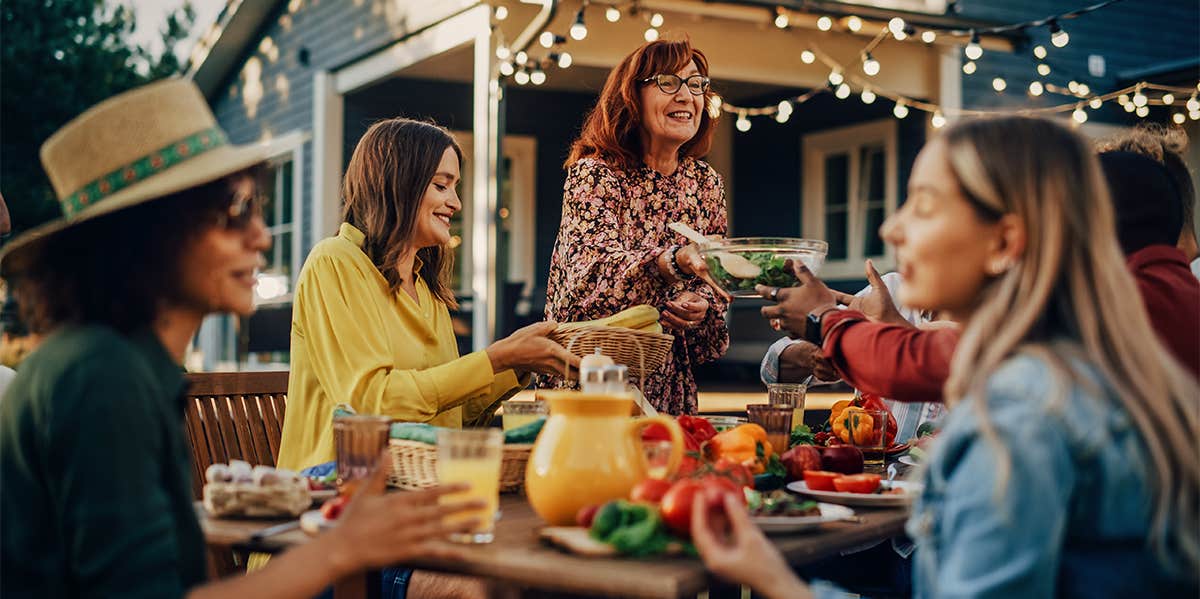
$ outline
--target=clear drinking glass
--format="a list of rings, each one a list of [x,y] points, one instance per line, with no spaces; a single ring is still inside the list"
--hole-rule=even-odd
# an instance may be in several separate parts
[[[651,478],[665,479],[667,474],[670,458],[672,451],[673,445],[671,441],[663,441],[643,441],[643,449],[647,465],[647,476]]]
[[[851,414],[848,418],[860,417],[864,414],[872,419],[872,432],[863,434],[856,433],[849,435],[853,445],[859,448],[863,455],[865,472],[882,473],[887,445],[886,441],[888,420],[888,411],[882,410],[865,409],[856,414]],[[856,423],[850,422],[851,427],[856,431],[858,430]],[[890,431],[894,436],[896,431]]]
[[[507,400],[502,403],[502,427],[505,432],[531,423],[539,419],[546,418],[549,412],[547,403],[543,400],[526,401],[522,400]]]
[[[491,543],[494,539],[494,528],[497,517],[499,497],[499,485],[503,447],[503,435],[500,429],[488,428],[484,429],[440,429],[437,433],[437,472],[439,484],[467,483],[471,486],[467,491],[441,497],[441,501],[445,503],[476,499],[486,502],[485,508],[447,517],[452,521],[478,517],[479,525],[470,533],[452,535],[450,540],[466,543]]]
[[[782,453],[788,450],[792,425],[793,409],[789,407],[772,406],[768,404],[753,404],[747,406],[749,421],[759,425],[766,431],[768,441],[776,453]]]
[[[380,454],[387,446],[391,419],[385,416],[365,415],[344,415],[335,417],[333,425],[337,467],[337,484],[339,495],[353,495],[362,481],[370,477],[379,465]]]
[[[768,385],[768,404],[773,406],[786,407],[793,409],[792,427],[803,425],[807,386],[799,383],[776,383]]]

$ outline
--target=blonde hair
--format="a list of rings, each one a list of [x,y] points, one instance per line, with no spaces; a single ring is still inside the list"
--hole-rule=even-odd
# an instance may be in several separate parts
[[[1020,116],[965,122],[946,131],[937,143],[945,143],[951,169],[966,197],[984,219],[1009,214],[1017,216],[1027,231],[1027,244],[1015,267],[989,282],[955,352],[945,391],[946,404],[953,405],[969,394],[983,396],[987,378],[1009,357],[1026,352],[1048,361],[1054,374],[1053,401],[1064,402],[1068,382],[1075,379],[1062,354],[1074,354],[1098,368],[1114,393],[1103,394],[1131,417],[1149,454],[1151,494],[1155,501],[1149,541],[1165,566],[1194,578],[1200,557],[1200,471],[1196,447],[1198,436],[1197,399],[1200,391],[1194,378],[1170,355],[1153,330],[1114,234],[1114,218],[1107,188],[1093,150],[1082,138],[1054,122]],[[984,436],[998,442],[984,402],[979,402]],[[1001,482],[1006,480],[1012,464],[1002,458],[999,470]]]

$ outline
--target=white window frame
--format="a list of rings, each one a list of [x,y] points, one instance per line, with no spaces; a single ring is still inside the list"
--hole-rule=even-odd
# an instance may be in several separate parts
[[[510,216],[506,220],[511,228],[508,262],[508,282],[523,281],[527,292],[533,288],[535,281],[536,192],[537,142],[536,137],[524,135],[505,135],[501,144],[503,157],[510,160],[511,168],[508,174],[512,185],[512,199]],[[471,293],[471,274],[473,270],[473,250],[474,240],[469,227],[464,226],[463,240],[456,268],[460,269],[460,288],[455,293],[466,294]],[[463,209],[461,217],[463,223],[473,223],[474,206],[473,195],[473,168],[463,168],[461,185]],[[462,148],[473,147],[474,137],[470,131],[451,131],[452,135]],[[466,154],[463,158],[469,160],[472,155]],[[497,217],[498,227],[501,220]]]
[[[865,146],[883,145],[885,156],[885,218],[895,212],[898,201],[898,131],[895,119],[888,118],[809,134],[802,138],[803,208],[803,229],[805,238],[828,239],[825,227],[825,164],[827,156],[844,153],[849,156],[847,215],[847,257],[842,260],[827,260],[819,274],[824,278],[833,280],[864,279],[864,259],[871,258],[882,272],[894,268],[894,249],[885,243],[883,256],[864,256],[866,206],[861,204],[859,194],[860,149]]]
[[[279,144],[285,149],[267,159],[269,164],[276,165],[291,161],[293,165],[292,174],[292,206],[291,223],[287,225],[268,225],[268,231],[272,238],[285,231],[285,227],[290,227],[292,235],[290,275],[288,283],[288,291],[285,295],[260,302],[255,295],[257,305],[270,305],[291,302],[297,278],[303,263],[301,236],[304,215],[303,204],[304,184],[304,145],[311,137],[306,131],[294,131],[279,138]],[[272,184],[278,186],[281,182],[282,170],[279,170]],[[277,249],[273,242],[270,252],[274,253]]]

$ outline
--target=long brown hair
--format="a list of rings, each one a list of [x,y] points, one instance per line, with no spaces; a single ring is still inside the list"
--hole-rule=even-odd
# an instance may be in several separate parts
[[[640,89],[645,85],[642,81],[656,74],[675,73],[684,68],[689,61],[694,62],[700,74],[707,77],[709,73],[708,63],[704,54],[685,39],[680,41],[659,40],[643,44],[626,57],[610,72],[596,105],[586,118],[580,136],[573,144],[564,166],[568,167],[583,158],[598,157],[624,170],[635,168],[643,163],[643,151],[640,133],[642,118]],[[708,112],[712,102],[712,89],[706,93],[697,134],[680,147],[679,157],[701,158],[710,150],[715,120]]]
[[[342,196],[345,203],[342,219],[364,232],[364,251],[388,283],[391,294],[398,292],[407,273],[400,273],[397,267],[400,257],[410,249],[418,211],[425,193],[447,148],[453,148],[461,164],[462,150],[446,129],[431,123],[402,118],[393,118],[374,123],[361,138],[353,153],[343,179]],[[453,255],[449,248],[438,246],[418,249],[419,266],[418,273],[436,297],[451,308],[458,307],[449,283],[453,266]]]
[[[951,170],[964,194],[979,214],[1016,215],[1027,231],[1027,244],[1015,267],[989,282],[955,352],[944,398],[952,406],[969,394],[983,396],[988,376],[1006,359],[1023,352],[1048,361],[1054,373],[1052,400],[1064,401],[1068,381],[1076,380],[1065,359],[1073,355],[1097,367],[1114,392],[1104,396],[1131,417],[1150,456],[1149,481],[1154,504],[1150,541],[1164,563],[1194,579],[1200,555],[1200,471],[1194,443],[1200,434],[1196,406],[1198,383],[1173,358],[1153,330],[1117,242],[1109,193],[1094,151],[1083,139],[1057,123],[1022,116],[964,122],[946,131],[936,143],[946,143]],[[981,430],[992,443],[998,441],[984,402],[979,402]],[[998,478],[1005,482],[1012,464],[1001,459]]]

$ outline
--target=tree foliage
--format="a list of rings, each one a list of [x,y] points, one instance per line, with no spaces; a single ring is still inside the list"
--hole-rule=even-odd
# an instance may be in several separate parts
[[[39,147],[54,131],[98,101],[153,80],[179,73],[183,66],[174,51],[179,42],[186,38],[195,18],[189,3],[169,16],[162,32],[165,50],[159,57],[130,39],[136,25],[133,11],[125,5],[101,0],[5,0],[0,3],[0,26],[4,31],[0,49],[0,189],[11,211],[14,233],[58,216],[59,207],[39,159]]]

